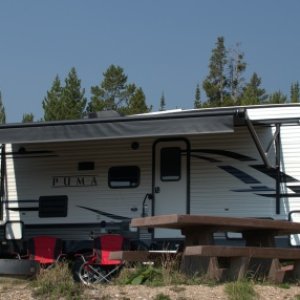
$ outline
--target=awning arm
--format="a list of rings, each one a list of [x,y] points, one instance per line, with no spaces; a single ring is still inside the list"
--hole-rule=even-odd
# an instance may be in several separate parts
[[[267,168],[274,168],[270,162],[268,158],[267,153],[270,147],[271,143],[273,143],[276,138],[278,135],[279,131],[276,133],[275,134],[270,144],[269,144],[267,152],[265,152],[259,138],[253,125],[250,119],[249,118],[247,110],[245,110],[244,115],[245,120],[250,133],[253,140],[261,157],[263,161],[263,162]]]

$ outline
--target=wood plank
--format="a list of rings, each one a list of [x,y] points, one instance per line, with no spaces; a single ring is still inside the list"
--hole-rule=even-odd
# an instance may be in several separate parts
[[[183,229],[200,228],[203,226],[209,226],[215,232],[225,232],[229,231],[236,232],[244,232],[248,230],[260,229],[266,231],[271,230],[277,235],[296,233],[300,233],[300,223],[287,221],[288,220],[276,220],[266,219],[248,218],[226,217],[217,216],[197,215],[180,215],[174,214],[172,215],[166,215],[137,218],[132,219],[130,226],[141,228],[164,228]]]
[[[230,265],[228,270],[227,273],[227,279],[237,281],[235,280],[240,280],[244,279],[247,273],[248,268],[250,260],[250,258],[246,257],[232,257],[230,261]]]
[[[274,283],[278,284],[283,282],[286,272],[284,269],[282,269],[281,265],[278,259],[272,259],[272,261],[269,270],[268,276],[268,280]]]
[[[265,247],[234,247],[230,246],[208,245],[201,246],[186,246],[183,256],[206,256],[210,257],[214,256],[219,257],[248,257],[263,258],[267,258],[274,259],[272,258],[285,259],[300,259],[300,250],[298,249],[281,248]]]
[[[108,258],[113,259],[122,260],[130,262],[141,262],[154,261],[159,259],[166,260],[174,258],[179,254],[173,251],[114,251],[110,253],[110,257]]]
[[[144,262],[148,260],[149,252],[147,251],[114,251],[110,253],[110,257],[109,258],[113,260],[122,260],[129,261]]]

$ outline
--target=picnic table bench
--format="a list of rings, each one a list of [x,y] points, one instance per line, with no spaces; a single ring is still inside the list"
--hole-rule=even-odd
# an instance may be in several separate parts
[[[202,246],[187,246],[184,251],[184,256],[193,256],[208,257],[207,274],[209,278],[218,279],[224,278],[234,280],[241,279],[245,277],[250,268],[253,272],[260,271],[254,268],[263,267],[254,264],[250,265],[252,259],[268,259],[270,262],[270,266],[266,269],[268,279],[277,283],[282,282],[288,270],[293,278],[300,278],[300,250],[298,249],[263,247],[241,247],[212,245],[204,245]],[[218,258],[229,258],[228,268],[225,270],[219,267]],[[294,265],[291,267],[282,267],[279,260],[290,260],[294,261]]]
[[[175,251],[163,251],[148,250],[150,251],[144,250],[128,250],[126,251],[115,251],[110,254],[110,259],[114,259],[121,260],[128,262],[143,262],[141,263],[150,262],[156,262],[163,259],[169,259],[173,258],[177,256],[177,252]]]
[[[185,238],[185,247],[182,258],[181,267],[182,271],[189,274],[200,273],[204,273],[210,278],[219,279],[224,278],[224,274],[228,277],[234,279],[240,279],[249,271],[254,272],[261,276],[266,276],[271,280],[275,282],[281,282],[284,278],[287,268],[282,267],[280,260],[291,260],[295,261],[293,268],[293,275],[300,279],[299,265],[300,255],[300,249],[282,248],[276,248],[275,237],[277,236],[300,233],[300,223],[295,223],[283,220],[227,217],[199,215],[181,215],[173,214],[132,219],[130,226],[140,228],[167,228],[180,229]],[[221,246],[214,245],[214,232],[241,232],[246,243],[244,247]],[[220,261],[223,257],[229,259],[229,265],[226,269],[222,268]]]

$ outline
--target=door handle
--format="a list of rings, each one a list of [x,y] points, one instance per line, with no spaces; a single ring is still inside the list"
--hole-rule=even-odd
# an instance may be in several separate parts
[[[154,189],[155,193],[160,193],[160,187],[155,187]]]

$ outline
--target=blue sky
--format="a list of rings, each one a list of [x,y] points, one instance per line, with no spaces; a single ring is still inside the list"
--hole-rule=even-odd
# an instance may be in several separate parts
[[[86,91],[86,97],[90,96],[90,87],[99,84],[103,78],[102,74],[111,64],[120,65],[128,76],[128,81],[142,87],[145,93],[147,103],[154,106],[154,110],[158,109],[160,97],[164,91],[167,108],[192,108],[197,83],[201,83],[208,73],[209,58],[218,36],[224,36],[226,48],[233,48],[239,42],[240,48],[245,54],[245,59],[248,65],[245,75],[246,80],[256,71],[262,79],[262,85],[269,93],[279,90],[288,95],[291,83],[300,81],[300,1],[295,0],[176,0],[57,0],[0,0],[0,88],[8,122],[20,122],[24,113],[33,113],[37,121],[43,116],[42,101],[57,74],[63,81],[72,67],[75,67]],[[201,89],[201,98],[205,101],[205,93]]]

